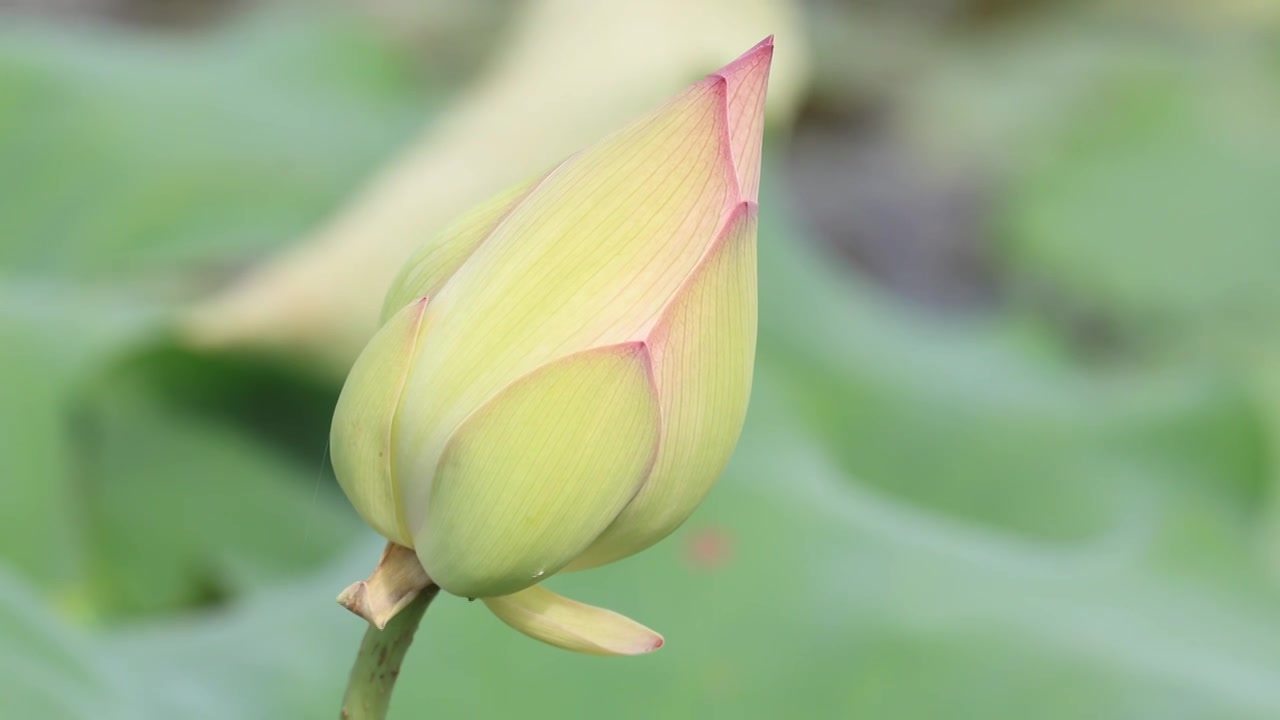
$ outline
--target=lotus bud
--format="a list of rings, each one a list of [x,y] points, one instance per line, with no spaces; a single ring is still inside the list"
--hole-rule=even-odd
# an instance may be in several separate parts
[[[756,335],[756,220],[765,93],[773,49],[770,39],[605,140],[473,210],[411,257],[387,294],[383,324],[353,366],[336,407],[330,444],[338,481],[361,516],[390,542],[412,549],[430,580],[452,594],[481,599],[504,621],[529,635],[569,649],[602,654],[632,654],[661,646],[659,635],[616,614],[576,603],[534,586],[561,570],[588,568],[624,558],[666,537],[692,513],[727,463],[741,430],[750,391]]]

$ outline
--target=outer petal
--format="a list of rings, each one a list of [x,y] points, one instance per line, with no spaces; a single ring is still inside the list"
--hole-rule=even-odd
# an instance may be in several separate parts
[[[688,517],[722,472],[736,444],[744,420],[751,386],[757,326],[756,244],[756,210],[753,203],[744,203],[732,216],[721,239],[654,328],[649,339],[661,405],[663,426],[659,452],[652,474],[640,492],[602,536],[571,567],[578,569],[608,563],[642,550],[668,535]]]
[[[421,353],[407,392],[410,397],[430,399],[402,414],[396,444],[406,452],[396,462],[418,477],[430,478],[451,432],[464,417],[508,384],[546,362],[583,349],[629,341],[641,336],[705,253],[727,208],[736,200],[736,184],[730,164],[725,109],[726,80],[714,76],[697,84],[662,109],[559,166],[519,205],[446,284],[427,310],[436,340]],[[426,482],[406,496],[410,528],[421,527],[431,493]]]
[[[480,245],[537,184],[538,180],[524,182],[493,197],[469,211],[420,247],[408,260],[392,283],[385,299],[382,316],[384,320],[417,297],[434,296]]]
[[[506,624],[530,637],[558,647],[587,654],[612,656],[645,654],[660,648],[664,643],[662,636],[650,629],[624,616],[608,610],[583,604],[553,593],[540,586],[534,586],[515,594],[484,599],[489,609]]]
[[[773,37],[769,36],[716,74],[727,82],[727,112],[733,163],[738,179],[742,199],[756,201],[758,194],[764,123],[764,105],[773,52]]]
[[[463,423],[442,456],[425,521],[414,534],[415,548],[428,575],[447,592],[470,597],[505,595],[530,586],[563,567],[596,538],[629,501],[652,467],[659,431],[657,399],[651,381],[647,349],[639,342],[579,353],[550,364],[515,382]]]
[[[331,429],[330,452],[337,479],[358,513],[378,532],[388,539],[402,545],[412,547],[412,538],[405,526],[399,502],[399,492],[392,475],[392,440],[394,419],[408,374],[420,344],[424,315],[428,302],[425,297],[406,305],[383,326],[366,347],[353,366],[338,400]]]

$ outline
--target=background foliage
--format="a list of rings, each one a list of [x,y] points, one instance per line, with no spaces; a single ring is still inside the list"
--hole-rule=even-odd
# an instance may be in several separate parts
[[[1266,2],[929,2],[804,4],[815,74],[796,125],[769,137],[761,235],[761,345],[752,414],[729,473],[699,513],[673,538],[632,561],[552,582],[587,601],[620,610],[665,633],[669,645],[653,657],[611,661],[575,656],[530,642],[458,598],[438,601],[405,668],[393,716],[697,717],[1270,718],[1280,715],[1280,616],[1275,487],[1280,471],[1280,15]],[[465,87],[515,16],[504,3],[351,6],[257,2],[190,16],[143,3],[111,3],[112,17],[0,10],[0,645],[0,716],[34,718],[267,718],[333,716],[361,625],[332,602],[338,589],[367,573],[379,544],[352,514],[326,466],[324,441],[339,383],[295,358],[185,350],[171,334],[175,311],[307,233]]]

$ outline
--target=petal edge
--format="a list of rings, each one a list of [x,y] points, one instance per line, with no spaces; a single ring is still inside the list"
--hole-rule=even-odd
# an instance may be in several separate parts
[[[773,53],[773,36],[769,36],[715,74],[726,81],[726,112],[732,165],[738,182],[741,199],[754,202],[758,199],[759,183],[764,124],[764,108]]]
[[[609,610],[584,604],[551,592],[540,586],[535,586],[515,594],[485,599],[486,606],[507,625],[536,640],[571,651],[600,656],[624,656],[644,654],[655,651],[665,644],[661,635],[629,618]]]
[[[515,185],[473,207],[418,248],[406,261],[391,284],[386,295],[382,312],[383,321],[415,297],[436,295],[453,275],[502,222],[537,186],[544,176]]]
[[[639,492],[603,534],[568,567],[575,570],[606,564],[643,550],[667,536],[691,514],[721,474],[737,442],[745,416],[750,393],[756,335],[756,204],[744,201],[730,216],[726,227],[698,270],[691,276],[648,336],[661,406],[662,432],[654,468]]]
[[[339,484],[361,517],[385,538],[401,545],[412,547],[412,538],[406,527],[399,487],[392,472],[394,424],[409,373],[420,345],[428,299],[423,297],[400,308],[375,335],[352,366],[335,407],[330,436],[330,458]]]

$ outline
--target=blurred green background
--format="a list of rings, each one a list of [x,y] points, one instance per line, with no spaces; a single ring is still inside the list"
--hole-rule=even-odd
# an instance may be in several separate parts
[[[447,596],[433,606],[400,680],[392,717],[725,718],[1280,718],[1280,68],[1280,4],[1258,1],[825,0],[772,6],[797,23],[778,36],[774,78],[792,64],[790,106],[770,128],[761,205],[761,338],[752,411],[730,471],[688,525],[653,550],[618,565],[549,582],[577,599],[619,610],[664,633],[668,646],[645,658],[591,659],[543,646],[512,632],[478,606]],[[318,3],[257,0],[0,2],[0,718],[334,718],[363,623],[334,604],[337,591],[370,571],[381,543],[352,513],[327,467],[325,440],[342,374],[299,351],[186,343],[184,313],[309,236],[483,79],[528,14],[524,2],[411,0]],[[715,36],[732,2],[677,3],[652,31]],[[569,115],[598,111],[551,76],[533,88]],[[611,32],[563,12],[561,47]],[[338,275],[312,280],[338,293],[360,279]],[[717,49],[686,81],[733,58]],[[522,117],[497,117],[490,127],[519,127]]]

